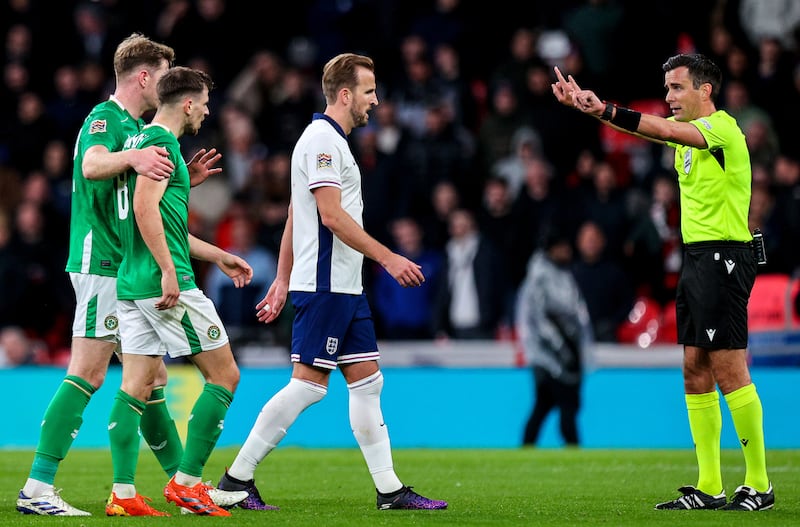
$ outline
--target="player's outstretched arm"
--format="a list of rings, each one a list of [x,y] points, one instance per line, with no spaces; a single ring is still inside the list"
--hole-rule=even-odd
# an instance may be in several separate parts
[[[242,258],[226,251],[191,234],[188,237],[191,257],[216,264],[226,275],[232,279],[235,287],[240,288],[250,283],[253,275],[253,271],[250,265]]]

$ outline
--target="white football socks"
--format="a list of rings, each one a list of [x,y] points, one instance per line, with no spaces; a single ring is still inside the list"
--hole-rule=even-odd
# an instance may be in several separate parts
[[[358,443],[378,491],[382,493],[389,493],[399,490],[403,485],[394,471],[389,434],[383,418],[380,406],[380,397],[383,385],[383,373],[379,371],[372,375],[348,385],[349,395],[349,412],[351,428]]]
[[[228,474],[234,478],[244,481],[253,480],[256,466],[276,447],[286,434],[288,429],[306,408],[319,401],[327,394],[327,387],[311,382],[292,378],[287,385],[278,392],[264,405],[247,438],[229,469]]]

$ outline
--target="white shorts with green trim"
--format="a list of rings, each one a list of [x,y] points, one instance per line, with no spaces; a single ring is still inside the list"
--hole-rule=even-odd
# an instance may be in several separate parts
[[[95,338],[111,342],[119,342],[119,324],[117,310],[116,278],[90,274],[70,272],[69,275],[76,298],[76,306],[72,329],[72,337]]]
[[[168,355],[173,358],[183,357],[219,348],[227,344],[229,339],[213,302],[198,288],[180,292],[178,304],[171,309],[158,310],[154,307],[159,297],[139,300],[119,300],[118,307],[123,354],[150,355]]]

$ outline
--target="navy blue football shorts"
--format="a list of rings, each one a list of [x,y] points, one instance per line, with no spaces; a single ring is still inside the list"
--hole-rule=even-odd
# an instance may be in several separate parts
[[[365,294],[355,295],[325,292],[290,292],[290,298],[295,310],[291,349],[291,361],[332,370],[338,365],[380,359],[371,311]]]

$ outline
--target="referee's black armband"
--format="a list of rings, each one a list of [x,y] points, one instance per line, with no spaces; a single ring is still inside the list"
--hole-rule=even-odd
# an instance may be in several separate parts
[[[605,121],[609,121],[612,119],[614,112],[614,104],[610,102],[606,102],[605,104],[605,108],[603,113],[600,117],[600,119]]]
[[[642,113],[622,107],[616,107],[616,112],[613,118],[609,119],[611,123],[621,128],[632,132],[636,132],[639,126]]]

